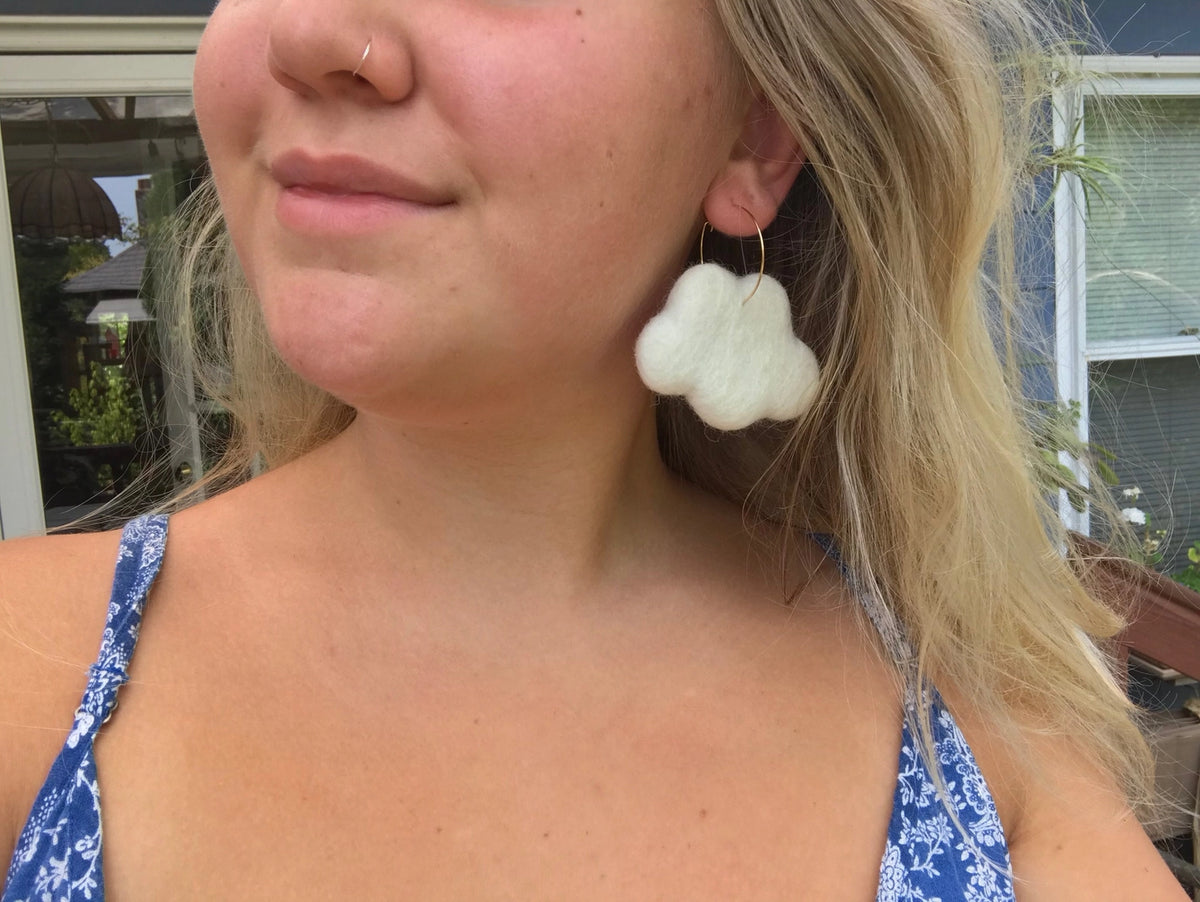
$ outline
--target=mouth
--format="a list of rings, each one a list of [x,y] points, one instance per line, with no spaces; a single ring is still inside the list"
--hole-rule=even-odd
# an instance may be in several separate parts
[[[454,205],[456,201],[450,192],[359,156],[348,154],[316,154],[295,149],[275,158],[267,168],[280,189],[275,213],[282,224],[295,231],[314,234],[355,234],[395,226],[396,220],[435,212]]]

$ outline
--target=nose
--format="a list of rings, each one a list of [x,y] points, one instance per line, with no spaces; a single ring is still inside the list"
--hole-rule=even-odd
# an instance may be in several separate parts
[[[388,103],[400,102],[410,95],[414,87],[414,67],[408,42],[400,24],[391,17],[386,20],[365,8],[371,5],[348,2],[313,2],[309,0],[279,0],[270,27],[268,45],[268,66],[275,81],[304,97],[364,96],[369,92]]]

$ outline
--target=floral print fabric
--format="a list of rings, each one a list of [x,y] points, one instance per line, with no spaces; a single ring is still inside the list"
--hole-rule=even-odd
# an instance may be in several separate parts
[[[877,902],[1014,902],[1012,873],[1006,841],[993,799],[973,755],[954,719],[934,692],[930,710],[937,757],[948,798],[939,795],[929,764],[907,721],[904,728],[897,783],[887,841],[881,867]],[[916,715],[913,704],[909,705],[909,721]]]
[[[136,642],[145,600],[162,561],[167,529],[166,516],[148,516],[129,522],[122,535],[105,627],[98,659],[89,669],[89,679],[71,731],[40,792],[15,849],[0,902],[77,902],[81,900],[104,900],[104,885],[101,858],[102,836],[99,789],[92,747],[99,729],[116,707],[117,690],[128,680],[127,669]]]
[[[15,851],[0,902],[103,902],[102,833],[99,790],[92,747],[99,729],[115,709],[117,691],[125,682],[148,591],[160,567],[167,533],[166,516],[147,516],[130,522],[123,532],[102,644],[71,731],[42,788]],[[993,799],[963,735],[936,693],[930,693],[929,703],[937,757],[948,799],[939,796],[931,769],[909,725],[916,716],[916,702],[910,698],[902,740],[892,815],[881,868],[877,902],[1014,902],[1008,851]],[[907,657],[907,645],[889,609],[860,590],[856,593],[902,667]]]

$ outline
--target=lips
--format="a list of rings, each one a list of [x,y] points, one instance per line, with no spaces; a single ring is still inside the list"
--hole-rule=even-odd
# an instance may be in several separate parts
[[[314,155],[303,151],[290,151],[275,159],[270,166],[271,175],[284,189],[296,187],[333,195],[348,195],[361,194],[376,195],[431,206],[444,206],[453,202],[453,197],[448,193],[358,156],[347,154]]]
[[[269,173],[282,189],[276,209],[281,222],[298,232],[363,232],[392,224],[396,218],[429,212],[452,205],[456,200],[449,192],[377,164],[365,158],[349,154],[331,154],[319,155],[297,150],[285,153],[271,161]]]

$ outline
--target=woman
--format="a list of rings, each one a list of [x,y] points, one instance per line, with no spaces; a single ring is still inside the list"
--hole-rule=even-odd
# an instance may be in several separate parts
[[[1011,0],[628,0],[222,1],[196,59],[196,107],[235,260],[202,234],[183,282],[216,308],[184,315],[216,362],[196,364],[240,423],[225,473],[267,472],[170,518],[137,520],[126,532],[4,544],[1,734],[3,846],[16,848],[7,899],[411,898],[416,899],[1011,899],[1183,898],[1126,806],[1144,748],[1091,642],[1117,622],[1079,587],[1044,529],[983,311],[1012,301],[1005,209],[1030,136],[1019,125],[1036,23]],[[722,433],[639,381],[643,328],[662,304],[705,221],[723,235],[747,238],[749,282],[701,269],[730,299],[733,319],[779,292],[755,277],[760,226],[768,269],[787,280],[797,330],[822,364],[820,379],[783,390],[751,341],[740,359],[768,402],[791,391],[790,419]],[[678,365],[721,372],[715,352],[686,343]],[[128,669],[119,715],[101,727]]]

